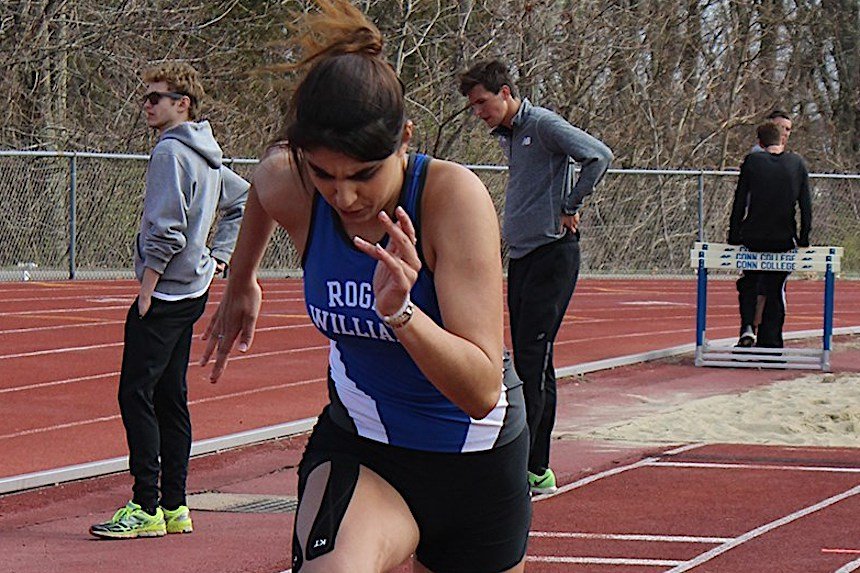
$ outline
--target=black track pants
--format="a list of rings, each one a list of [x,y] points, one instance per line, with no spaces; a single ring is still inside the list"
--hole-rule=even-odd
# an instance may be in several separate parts
[[[191,443],[191,424],[187,401],[186,377],[194,324],[204,312],[207,294],[197,298],[171,302],[153,299],[149,312],[141,319],[138,314],[137,300],[130,306],[125,325],[125,339],[118,397],[129,448],[130,471],[134,479],[133,500],[145,508],[153,508],[160,504],[169,508],[185,504],[185,490]],[[161,477],[161,495],[159,500],[159,473]]]
[[[556,400],[556,383],[553,360],[553,344],[574,291],[580,267],[580,249],[578,236],[568,233],[563,238],[534,250],[521,258],[509,260],[508,269],[508,301],[515,370],[523,382],[527,421],[531,437],[529,460],[529,471],[541,474],[549,465],[550,439],[555,420]]]

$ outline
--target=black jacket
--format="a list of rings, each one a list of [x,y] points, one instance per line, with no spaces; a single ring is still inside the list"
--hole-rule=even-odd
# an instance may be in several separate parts
[[[808,171],[801,157],[791,152],[775,154],[764,152],[754,152],[747,155],[742,164],[731,213],[728,242],[735,245],[742,244],[751,250],[763,252],[780,252],[789,250],[797,246],[803,247],[808,246],[812,215]],[[800,207],[800,227],[798,232],[795,207],[798,203]]]

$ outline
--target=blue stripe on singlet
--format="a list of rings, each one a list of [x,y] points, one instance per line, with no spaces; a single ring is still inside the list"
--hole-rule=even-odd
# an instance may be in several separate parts
[[[507,426],[510,419],[507,392],[503,392],[496,409],[485,419],[478,421],[472,419],[440,393],[424,375],[396,339],[396,334],[380,320],[373,309],[372,282],[376,261],[355,248],[333,209],[318,194],[314,200],[312,224],[304,259],[304,279],[307,310],[317,328],[331,340],[329,363],[329,386],[332,420],[346,430],[377,441],[414,449],[444,452],[487,450],[498,444],[502,434],[516,436]],[[418,248],[421,253],[420,200],[429,159],[416,153],[410,157],[399,202],[413,221],[419,238]],[[410,294],[416,306],[438,324],[442,324],[433,278],[425,263]]]

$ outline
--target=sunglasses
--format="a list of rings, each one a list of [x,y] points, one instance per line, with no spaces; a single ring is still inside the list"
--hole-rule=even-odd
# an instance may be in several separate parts
[[[179,100],[185,97],[191,97],[186,94],[175,92],[149,92],[142,97],[142,103],[148,103],[153,106],[157,105],[163,97],[168,97],[173,100]]]

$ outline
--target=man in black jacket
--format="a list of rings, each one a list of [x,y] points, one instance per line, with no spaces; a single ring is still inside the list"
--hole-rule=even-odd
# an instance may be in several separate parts
[[[742,244],[752,251],[763,252],[785,252],[797,247],[808,246],[811,227],[811,201],[807,168],[799,155],[784,150],[784,140],[780,126],[769,121],[758,126],[756,135],[763,152],[748,154],[742,164],[731,215],[728,242],[735,245]],[[741,320],[740,336],[738,346],[747,347],[752,346],[778,348],[783,347],[782,330],[785,318],[785,284],[789,273],[777,271],[745,271],[737,283]],[[760,324],[756,319],[756,309],[758,297],[765,297]],[[800,224],[799,233],[796,218],[796,205],[800,206]]]

